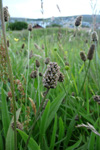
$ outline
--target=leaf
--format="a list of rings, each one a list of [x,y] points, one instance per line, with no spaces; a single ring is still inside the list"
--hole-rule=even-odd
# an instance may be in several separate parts
[[[59,128],[58,141],[62,140],[64,135],[64,126],[62,118],[60,116],[59,121]],[[61,142],[58,144],[58,150],[60,145]]]
[[[56,136],[57,126],[57,115],[55,115],[55,120],[53,130],[51,140],[50,146],[50,150],[53,150],[54,148]]]
[[[14,122],[14,117],[13,117],[9,126],[8,133],[7,131],[6,144],[6,150],[14,150],[14,132],[11,126],[12,122]],[[20,115],[21,108],[19,108],[16,113],[16,122],[19,118],[19,114]]]
[[[66,150],[73,150],[77,148],[81,143],[82,139],[82,136],[80,136],[80,139],[73,145],[67,148]]]
[[[96,134],[93,132],[92,132],[89,140],[88,149],[90,150],[94,150],[95,140]],[[99,125],[97,125],[99,119],[98,118],[94,126],[95,128]],[[98,135],[98,137],[99,137],[99,136]]]
[[[78,73],[80,74],[82,71],[84,67],[84,62],[80,69]]]
[[[48,119],[49,112],[50,108],[50,100],[47,104],[46,108],[45,109],[41,120],[40,129],[40,141],[42,142],[44,134],[45,134],[46,127]]]
[[[5,137],[6,137],[9,126],[10,120],[8,109],[6,99],[3,88],[1,91],[2,93],[2,108],[1,106],[2,112],[2,119],[4,132]]]
[[[3,140],[0,132],[0,150],[3,150],[4,148]]]
[[[72,135],[73,129],[75,126],[75,117],[73,117],[71,121],[67,130],[67,135],[66,142],[65,140],[66,146],[67,146],[69,142]]]
[[[40,150],[40,148],[36,142],[33,138],[30,138],[28,146],[30,149],[31,150]],[[27,141],[28,137],[28,136],[25,132],[18,129],[17,130],[21,136],[25,143]]]
[[[49,115],[47,123],[46,128],[47,129],[51,122],[55,116],[55,115],[59,108],[63,100],[66,95],[65,91],[64,93],[63,91],[60,95],[59,93],[59,96],[55,98],[55,100],[51,103]]]

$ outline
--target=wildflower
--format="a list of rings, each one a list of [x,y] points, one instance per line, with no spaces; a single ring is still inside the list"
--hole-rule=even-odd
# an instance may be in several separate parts
[[[88,52],[87,58],[90,60],[94,59],[93,58],[95,47],[95,46],[96,45],[92,44]]]
[[[40,63],[37,59],[36,61],[36,67],[39,68],[40,67]]]
[[[18,42],[19,40],[20,39],[14,38],[14,41]]]
[[[24,49],[25,45],[24,43],[23,43],[21,48]]]
[[[7,8],[7,6],[3,8],[4,16],[4,21],[7,22],[8,22],[9,18],[8,6]]]
[[[42,77],[43,76],[41,72],[39,72],[39,76]]]
[[[34,79],[35,78],[37,77],[37,71],[35,70],[36,71],[32,71],[30,75],[30,77]]]
[[[83,59],[84,63],[86,60],[86,56],[83,50],[82,52],[81,50],[80,55],[82,61]]]
[[[96,95],[93,97],[94,101],[96,101],[100,106],[100,96],[98,95]]]
[[[56,88],[58,79],[59,79],[59,74],[60,72],[59,71],[60,67],[58,66],[56,62],[50,62],[45,73],[43,77],[43,83],[44,87],[48,88],[48,89],[52,88]]]
[[[61,82],[65,81],[64,80],[64,75],[60,72],[58,81]]]
[[[29,58],[30,60],[33,56],[33,51],[31,50],[29,54]]]
[[[9,40],[7,40],[7,47],[9,47]]]

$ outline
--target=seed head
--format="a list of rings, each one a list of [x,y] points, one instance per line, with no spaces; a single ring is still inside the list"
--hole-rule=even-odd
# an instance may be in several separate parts
[[[64,75],[60,72],[58,81],[61,82],[65,81],[64,80]]]
[[[95,46],[96,45],[92,44],[88,52],[87,58],[90,60],[94,59],[93,58],[95,47]]]
[[[44,74],[43,79],[43,83],[44,87],[48,88],[48,89],[52,88],[56,88],[58,79],[59,79],[59,74],[60,72],[59,71],[60,67],[58,66],[56,62],[50,62],[45,73]]]
[[[100,95],[97,95],[93,96],[94,101],[96,101],[100,106]]]
[[[40,63],[37,59],[36,61],[36,67],[39,68],[40,67]]]
[[[24,43],[23,43],[21,48],[24,49],[25,45]]]
[[[32,25],[30,23],[28,26],[28,30],[31,31],[32,31]]]
[[[23,127],[22,122],[21,124],[18,120],[16,123],[16,128],[22,130],[23,130]],[[14,131],[14,121],[11,125],[11,126]]]
[[[36,71],[32,71],[30,75],[30,77],[34,79],[35,78],[37,77],[37,71],[35,70]]]
[[[78,16],[76,19],[75,24],[76,27],[80,26],[82,21],[82,16]]]
[[[39,72],[39,76],[42,77],[43,76],[41,72]]]
[[[85,62],[86,60],[86,56],[83,50],[82,52],[81,50],[80,55],[81,59]]]
[[[46,65],[49,64],[50,60],[50,58],[46,58],[45,63]]]
[[[93,31],[91,35],[91,37],[92,41],[93,41],[97,42],[98,40],[98,36],[96,31]]]
[[[7,40],[7,47],[9,47],[9,40]]]
[[[4,21],[7,22],[8,22],[9,18],[8,6],[7,8],[7,6],[3,8],[4,16]]]

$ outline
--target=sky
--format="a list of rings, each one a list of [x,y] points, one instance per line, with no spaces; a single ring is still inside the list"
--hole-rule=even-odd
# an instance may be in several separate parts
[[[41,0],[3,0],[3,7],[6,6],[8,6],[10,15],[12,17],[30,18],[46,18],[50,17],[67,16],[81,15],[86,14],[92,14],[92,10],[94,9],[91,9],[90,1],[95,2],[96,0],[43,0],[43,15],[41,12]],[[99,13],[100,7],[100,0],[97,0],[97,7],[96,6],[97,12],[95,13]]]

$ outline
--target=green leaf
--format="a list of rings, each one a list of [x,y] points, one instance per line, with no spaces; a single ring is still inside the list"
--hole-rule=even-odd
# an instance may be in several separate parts
[[[11,126],[11,125],[14,121],[14,117],[13,117],[9,126],[8,133],[7,131],[6,144],[6,150],[14,150],[14,132]],[[21,109],[19,108],[16,113],[16,122],[19,118],[19,117]]]
[[[95,140],[96,134],[92,132],[89,140],[88,149],[90,150],[94,150]],[[99,125],[97,124],[99,119],[98,118],[94,126],[95,128]]]
[[[80,136],[80,139],[73,145],[67,148],[66,150],[73,150],[77,148],[81,143],[82,139],[82,136]]]
[[[46,127],[48,119],[49,112],[50,108],[50,101],[49,101],[45,109],[41,120],[40,129],[40,141],[42,142],[44,134],[45,134]]]
[[[46,130],[55,116],[56,112],[57,112],[63,100],[66,95],[66,94],[67,93],[63,92],[61,93],[60,93],[58,97],[56,97],[52,103],[51,103],[49,115],[46,128]]]
[[[2,108],[1,106],[2,112],[2,119],[4,132],[5,137],[6,137],[9,126],[10,120],[8,109],[6,99],[6,97],[4,93],[4,90],[3,89],[1,90],[2,94]]]
[[[3,140],[0,132],[0,150],[3,150],[4,148]]]
[[[78,73],[80,74],[82,71],[84,67],[84,64],[83,64],[80,69]]]
[[[30,138],[28,146],[30,149],[31,150],[40,150],[40,148],[36,142],[33,138]],[[25,143],[27,141],[28,137],[28,136],[25,132],[18,129],[17,130],[21,136]]]
[[[66,142],[66,146],[67,146],[69,142],[72,135],[73,130],[75,126],[75,117],[73,117],[71,121],[67,130],[67,136],[65,144]]]
[[[62,140],[64,135],[64,124],[62,118],[60,116],[59,121],[59,128],[58,141]],[[58,148],[59,150],[60,143],[58,144]]]
[[[57,126],[57,115],[55,115],[55,120],[53,130],[51,140],[50,146],[50,150],[53,150],[54,148],[56,136]]]

